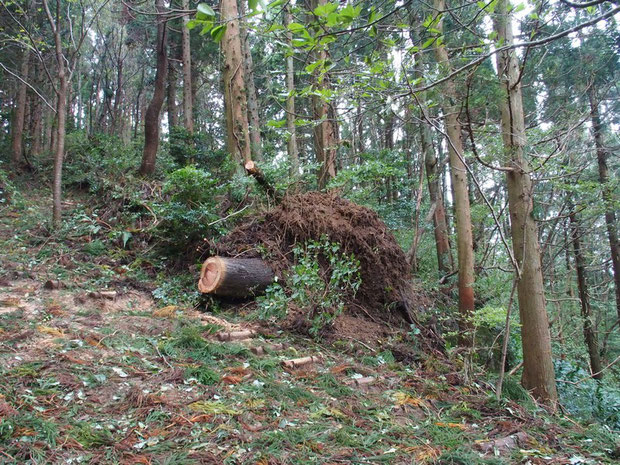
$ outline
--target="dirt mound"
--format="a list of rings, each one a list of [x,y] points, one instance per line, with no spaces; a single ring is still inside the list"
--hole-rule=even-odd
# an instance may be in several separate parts
[[[317,240],[324,234],[332,241],[340,243],[344,253],[353,253],[360,263],[361,286],[349,310],[369,312],[391,321],[392,313],[413,323],[416,298],[406,257],[392,234],[374,211],[329,193],[310,192],[286,197],[279,206],[239,226],[222,239],[216,247],[217,254],[225,256],[246,257],[261,257],[261,250],[268,252],[266,258],[278,276],[282,276],[290,267],[294,258],[292,250],[297,245],[309,240]],[[386,305],[391,311],[385,312]]]

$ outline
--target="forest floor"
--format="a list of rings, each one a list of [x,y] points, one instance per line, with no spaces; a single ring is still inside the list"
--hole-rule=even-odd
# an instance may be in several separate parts
[[[120,249],[106,250],[94,239],[92,226],[98,224],[78,197],[67,204],[70,228],[50,237],[40,224],[48,215],[49,198],[34,192],[16,206],[0,207],[0,463],[116,463],[131,464],[234,463],[267,464],[332,463],[550,464],[613,463],[614,435],[597,425],[582,425],[562,415],[550,415],[530,401],[495,401],[488,383],[481,379],[467,380],[462,366],[429,355],[415,362],[397,361],[385,344],[359,337],[322,344],[285,332],[263,330],[237,310],[207,312],[155,300],[147,274],[138,274]],[[221,342],[216,335],[241,329],[257,330],[248,340]],[[307,356],[316,356],[314,363],[297,368],[285,368],[282,361]]]

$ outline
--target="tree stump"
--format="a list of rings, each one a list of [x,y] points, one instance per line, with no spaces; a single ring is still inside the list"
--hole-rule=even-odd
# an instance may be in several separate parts
[[[243,298],[257,295],[263,292],[268,285],[272,283],[275,275],[269,266],[263,260],[257,259],[229,258],[216,256],[208,259],[203,263],[198,288],[201,293],[215,294],[216,295]]]

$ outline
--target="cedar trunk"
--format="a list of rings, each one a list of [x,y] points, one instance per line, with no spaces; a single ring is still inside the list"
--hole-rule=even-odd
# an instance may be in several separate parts
[[[183,24],[182,29],[182,52],[183,86],[183,117],[185,129],[192,135],[194,131],[193,108],[192,80],[191,65],[191,47],[189,30],[187,26],[189,22],[189,15],[184,15],[182,20]],[[189,0],[183,0],[183,10],[188,11],[190,8]]]
[[[336,164],[338,133],[338,128],[335,109],[322,95],[313,95],[312,99],[313,111],[313,118],[315,122],[313,133],[316,159],[319,164],[318,181],[318,188],[323,190],[332,178],[336,177]],[[328,72],[321,73],[322,66],[317,66],[313,73],[313,87],[318,91],[328,90],[331,86]],[[329,57],[327,45],[320,45],[313,55],[314,61],[322,60],[324,64]],[[326,4],[328,0],[310,0],[310,7],[313,11],[317,6]],[[325,31],[321,28],[320,33]]]
[[[234,160],[243,167],[252,157],[247,108],[247,99],[245,91],[245,84],[243,59],[241,42],[239,30],[238,10],[236,0],[221,0],[220,9],[222,21],[227,25],[222,42],[222,48],[224,56],[224,74],[223,72],[226,117],[227,121],[228,149]]]
[[[247,103],[249,124],[251,147],[253,158],[260,161],[262,157],[262,146],[260,132],[260,123],[257,94],[254,79],[254,67],[249,40],[249,36],[247,32],[247,25],[243,24],[240,30],[241,34],[241,41],[243,56],[247,94]],[[239,2],[241,17],[246,17],[245,5],[245,1]]]
[[[242,298],[259,294],[273,282],[274,274],[270,267],[263,261],[259,259],[251,259],[216,257],[212,257],[204,261],[198,286],[200,292]]]
[[[154,173],[155,169],[156,157],[159,144],[160,122],[160,114],[165,96],[165,85],[168,68],[168,62],[166,49],[167,37],[167,33],[166,20],[158,16],[157,19],[157,36],[156,49],[157,61],[156,76],[153,94],[151,101],[148,107],[144,118],[145,128],[145,140],[141,166],[139,172],[141,175],[150,175]],[[163,0],[155,0],[156,11],[163,14],[165,9]]]
[[[451,179],[453,192],[457,239],[458,266],[459,309],[462,329],[468,326],[466,321],[474,309],[474,259],[470,204],[469,197],[467,168],[465,164],[461,128],[458,118],[459,110],[457,89],[453,80],[447,80],[443,87],[443,107],[448,144]],[[445,44],[435,47],[435,53],[439,64],[447,71],[452,70]],[[445,0],[435,0],[434,8],[441,13],[445,8]],[[443,31],[443,25],[441,20],[437,26],[438,30]]]
[[[599,176],[599,182],[602,187],[602,195],[605,207],[605,218],[612,262],[612,266],[614,278],[616,304],[618,319],[620,319],[620,244],[618,240],[617,229],[616,214],[614,208],[614,195],[613,188],[609,182],[609,175],[607,162],[609,154],[604,144],[602,124],[600,118],[598,98],[596,89],[593,82],[588,90],[588,94],[590,105],[590,112],[594,139],[596,148]]]
[[[507,186],[514,255],[519,268],[517,289],[522,333],[523,359],[524,367],[522,382],[525,388],[532,391],[535,396],[555,407],[557,395],[551,348],[551,342],[544,290],[537,226],[532,215],[533,201],[533,187],[528,164],[524,157],[524,147],[526,139],[522,97],[520,82],[520,67],[514,49],[498,53],[497,60],[498,76],[504,96],[501,102],[501,111],[502,133],[506,162],[513,170],[507,172]],[[507,0],[499,0],[496,10],[495,26],[498,38],[505,46],[513,43],[512,26],[508,11],[509,7]]]
[[[583,325],[584,339],[587,347],[590,360],[591,372],[594,379],[602,380],[603,376],[598,338],[594,324],[589,298],[586,273],[586,265],[581,244],[582,231],[576,213],[573,209],[570,214],[570,220],[577,278],[578,287],[581,304],[581,313],[583,321]]]
[[[16,108],[14,118],[12,130],[12,139],[11,160],[14,168],[16,168],[21,164],[23,155],[23,136],[25,121],[27,94],[27,86],[25,82],[28,80],[30,52],[26,47],[23,52],[20,72],[23,80],[19,82],[17,96]]]
[[[169,128],[177,127],[179,125],[179,121],[176,100],[176,90],[177,80],[176,71],[172,62],[169,59],[168,68],[168,74],[167,78],[168,82],[167,89],[167,96],[166,98],[167,104],[168,122]]]
[[[284,15],[284,25],[286,29],[286,41],[288,48],[286,52],[286,87],[287,91],[286,106],[286,118],[288,135],[287,148],[290,165],[290,172],[293,177],[299,176],[299,153],[297,143],[297,135],[295,123],[295,90],[294,69],[292,41],[292,32],[288,29],[288,25],[292,23],[292,15],[290,11],[290,5],[287,3]]]

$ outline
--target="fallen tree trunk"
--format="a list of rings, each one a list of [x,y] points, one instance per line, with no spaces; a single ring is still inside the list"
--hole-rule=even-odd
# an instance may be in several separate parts
[[[259,294],[274,280],[274,274],[269,265],[260,259],[229,258],[216,256],[208,259],[203,263],[198,288],[200,292],[218,295],[243,298]]]

